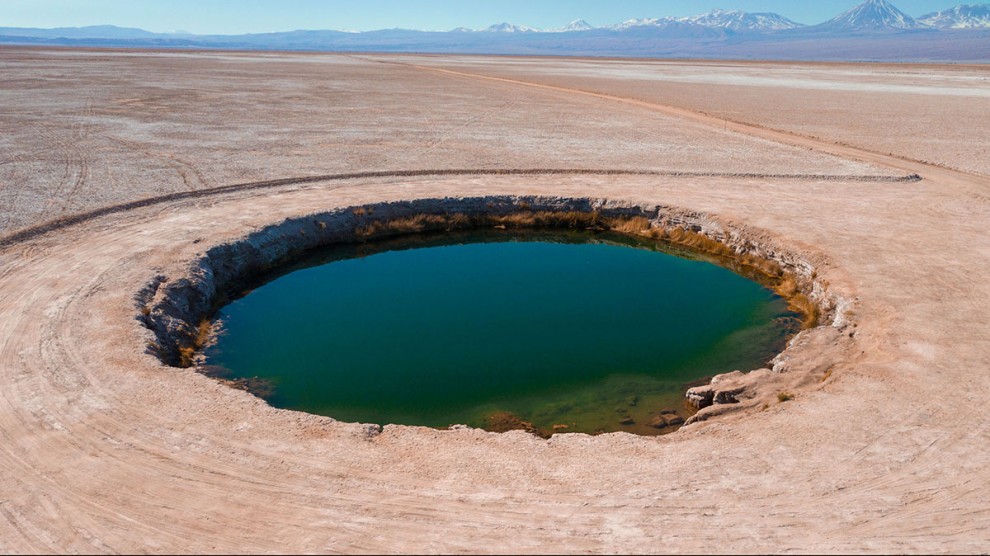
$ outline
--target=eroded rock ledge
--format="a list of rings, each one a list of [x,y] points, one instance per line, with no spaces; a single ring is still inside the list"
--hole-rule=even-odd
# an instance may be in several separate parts
[[[660,205],[641,205],[602,199],[531,196],[490,196],[482,197],[427,199],[342,208],[290,219],[263,228],[238,241],[211,246],[181,277],[155,276],[136,296],[139,318],[150,331],[148,350],[170,366],[190,366],[208,330],[205,320],[241,285],[297,258],[309,250],[329,245],[418,232],[498,226],[515,227],[561,227],[607,229],[652,237],[714,256],[723,264],[770,285],[808,316],[807,326],[773,362],[773,369],[762,369],[746,374],[737,372],[715,377],[709,385],[690,389],[687,399],[701,410],[688,423],[697,422],[725,412],[770,403],[792,398],[790,390],[820,381],[837,359],[847,335],[849,301],[831,291],[808,258],[780,247],[767,233],[746,226],[728,225],[704,213]]]

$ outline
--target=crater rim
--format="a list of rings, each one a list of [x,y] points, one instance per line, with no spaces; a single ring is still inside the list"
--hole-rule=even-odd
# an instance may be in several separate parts
[[[772,361],[775,373],[781,371],[799,337],[827,329],[844,330],[848,327],[850,302],[832,291],[805,256],[782,247],[767,233],[747,226],[731,225],[705,213],[660,204],[640,204],[603,198],[499,195],[493,196],[429,198],[348,206],[291,218],[256,229],[238,239],[210,246],[190,263],[181,277],[154,276],[135,296],[136,317],[150,333],[145,350],[167,367],[197,367],[202,360],[201,349],[210,338],[209,317],[226,302],[236,285],[291,263],[313,250],[337,244],[356,243],[425,232],[479,229],[489,227],[581,229],[616,232],[658,240],[674,248],[697,254],[765,286],[786,299],[793,309],[805,316],[805,326]],[[707,420],[703,410],[692,420]],[[713,377],[713,384],[724,375]]]

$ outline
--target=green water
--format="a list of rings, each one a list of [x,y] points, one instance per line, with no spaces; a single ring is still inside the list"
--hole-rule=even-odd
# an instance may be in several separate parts
[[[661,246],[615,234],[492,231],[480,233],[422,237],[375,245],[343,246],[314,255],[219,310],[223,333],[206,352],[207,363],[228,369],[229,378],[259,377],[274,388],[265,398],[274,406],[330,416],[343,421],[435,426],[463,424],[500,430],[524,420],[540,431],[663,433],[674,429],[661,426],[658,416],[663,409],[689,416],[683,401],[684,384],[718,373],[760,367],[781,348],[798,323],[784,301],[758,284],[711,263],[660,252]]]

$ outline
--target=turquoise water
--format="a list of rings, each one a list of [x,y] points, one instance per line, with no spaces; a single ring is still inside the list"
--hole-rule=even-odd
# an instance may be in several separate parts
[[[225,367],[231,378],[257,377],[274,388],[266,397],[271,405],[330,416],[339,420],[443,427],[459,423],[494,429],[529,427],[543,432],[597,432],[623,430],[641,434],[663,433],[661,410],[688,416],[683,400],[684,384],[725,371],[757,368],[778,352],[798,324],[785,301],[760,285],[713,264],[660,252],[658,245],[614,234],[492,232],[422,237],[375,245],[344,246],[320,253],[225,306],[218,313],[223,332],[205,354],[208,364]]]

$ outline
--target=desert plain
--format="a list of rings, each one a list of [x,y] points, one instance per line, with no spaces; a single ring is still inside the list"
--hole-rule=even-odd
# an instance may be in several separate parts
[[[0,59],[0,552],[19,552],[986,552],[990,546],[990,238],[990,66],[826,64],[398,55],[1,48]],[[154,276],[181,277],[204,250],[289,218],[378,202],[487,195],[565,196],[677,207],[762,236],[814,263],[816,275],[849,305],[807,345],[795,345],[757,404],[720,414],[660,437],[560,434],[546,440],[521,432],[362,425],[280,409],[192,370],[166,366],[146,349],[150,334],[140,321],[134,297]]]

